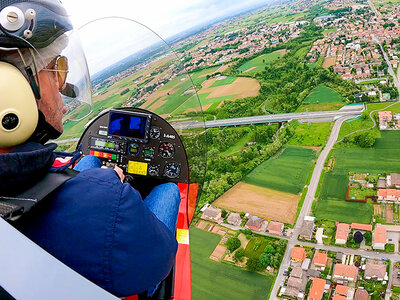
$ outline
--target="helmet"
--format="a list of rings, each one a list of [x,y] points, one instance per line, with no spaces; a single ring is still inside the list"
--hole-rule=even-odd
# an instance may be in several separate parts
[[[68,115],[72,117],[77,114],[81,116],[91,111],[91,89],[88,68],[77,34],[74,29],[60,0],[2,0],[0,4],[0,76],[2,80],[0,86],[0,148],[15,146],[29,140],[43,143],[60,136],[63,130],[63,122],[68,121]],[[62,115],[67,112],[67,117]]]

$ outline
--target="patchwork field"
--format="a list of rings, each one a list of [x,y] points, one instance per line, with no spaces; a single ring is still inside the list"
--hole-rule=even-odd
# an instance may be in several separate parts
[[[318,218],[344,222],[348,222],[371,223],[373,211],[371,203],[361,203],[345,202],[345,196],[348,179],[348,171],[360,173],[400,172],[400,162],[398,152],[400,145],[400,132],[396,131],[382,131],[382,137],[377,140],[373,148],[369,149],[351,148],[338,148],[333,152],[334,162],[334,169],[330,172],[326,173],[323,178],[319,200],[317,201],[314,213]]]
[[[316,158],[316,154],[314,150],[295,146],[287,146],[279,154],[261,164],[250,173],[244,180],[246,183],[255,185],[297,195],[302,191],[313,164],[313,160]]]
[[[254,215],[268,219],[278,220],[287,223],[293,223],[295,220],[298,203],[300,199],[299,195],[282,192],[249,184],[243,182],[239,182],[214,202],[214,205],[218,207],[239,212],[244,211]]]
[[[190,228],[191,251],[192,273],[192,296],[194,300],[210,299],[217,300],[231,299],[236,300],[247,299],[262,300],[266,299],[273,282],[273,278],[255,273],[246,271],[238,267],[227,264],[214,261],[209,258],[221,238],[220,236],[192,227]]]
[[[265,65],[266,65],[285,54],[285,50],[279,50],[271,53],[260,55],[253,59],[248,61],[239,67],[238,70],[239,72],[248,73],[256,73],[264,70]]]

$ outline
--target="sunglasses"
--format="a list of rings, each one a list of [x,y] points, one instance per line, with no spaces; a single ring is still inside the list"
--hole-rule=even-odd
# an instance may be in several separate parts
[[[49,67],[42,70],[53,72],[57,72],[58,82],[59,82],[60,92],[64,87],[65,85],[68,72],[68,61],[67,57],[63,56],[58,56],[47,66]]]

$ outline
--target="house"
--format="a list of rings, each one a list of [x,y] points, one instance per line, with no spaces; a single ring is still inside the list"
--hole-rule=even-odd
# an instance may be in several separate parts
[[[369,300],[370,298],[370,297],[368,293],[365,289],[359,289],[361,288],[357,289],[354,296],[354,300]]]
[[[400,200],[400,190],[394,189],[378,189],[378,201],[380,201],[387,202],[387,201],[391,202],[395,202]]]
[[[238,213],[232,213],[234,212],[230,213],[230,214],[227,219],[227,223],[235,226],[239,226],[240,225],[242,220],[241,221],[240,214]]]
[[[335,290],[335,294],[338,295],[342,296],[347,297],[348,289],[348,287],[343,285],[337,285]]]
[[[291,259],[294,261],[299,262],[303,262],[305,260],[306,256],[305,248],[299,247],[294,247],[291,254]]]
[[[382,227],[376,227],[374,232],[373,233],[373,248],[376,249],[384,250],[385,249],[386,241],[386,229]]]
[[[392,119],[392,113],[389,111],[380,111],[379,113],[378,111],[379,123],[379,128],[382,129],[387,129],[387,123],[391,121]]]
[[[290,274],[291,277],[300,278],[302,278],[303,272],[302,268],[300,267],[294,267]]]
[[[400,188],[400,174],[398,173],[391,173],[391,185],[397,187],[395,188]]]
[[[312,282],[311,288],[309,292],[308,299],[311,300],[321,300],[323,295],[326,281],[324,279],[318,278],[314,278]]]
[[[331,299],[334,300],[346,300],[346,296],[345,298],[344,296],[335,294],[333,298]]]
[[[313,262],[315,266],[321,268],[321,270],[324,270],[326,265],[327,259],[327,253],[317,252],[314,256],[314,260]]]
[[[302,287],[303,281],[302,279],[293,277],[289,277],[287,284],[286,291],[285,289],[284,295],[286,295],[292,297],[297,298]]]
[[[386,186],[386,179],[383,177],[379,177],[377,185],[378,188],[385,188]]]
[[[337,224],[337,227],[335,239],[335,243],[338,244],[342,245],[346,244],[347,241],[350,228],[349,224],[344,223],[341,223]]]
[[[384,264],[375,264],[371,262],[368,262],[366,265],[364,274],[364,278],[367,279],[372,279],[376,280],[381,281],[385,280],[386,272],[386,265]]]
[[[262,225],[265,220],[260,218],[256,216],[251,216],[245,226],[246,228],[251,229],[256,231],[260,231]]]
[[[332,278],[338,280],[346,280],[354,282],[357,278],[357,274],[358,272],[357,267],[348,265],[340,264],[336,264],[334,267],[333,274]]]
[[[275,234],[277,235],[281,235],[284,227],[284,224],[279,222],[271,221],[270,222],[267,229],[268,229],[269,233]]]
[[[211,221],[216,222],[220,221],[222,217],[221,216],[221,209],[212,207],[213,206],[208,206],[203,213],[201,218],[207,220]]]
[[[311,259],[309,258],[305,258],[305,259],[302,263],[301,268],[304,270],[308,270],[311,262]]]
[[[352,223],[351,225],[351,229],[355,230],[364,231],[372,231],[372,225],[368,224]]]
[[[309,220],[305,220],[302,225],[300,232],[299,237],[302,238],[309,240],[311,240],[315,225],[314,226],[314,221]]]

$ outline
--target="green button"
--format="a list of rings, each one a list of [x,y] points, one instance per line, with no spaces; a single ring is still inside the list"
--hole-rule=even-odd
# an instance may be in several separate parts
[[[117,155],[116,154],[112,154],[112,159],[115,160],[117,159]]]

